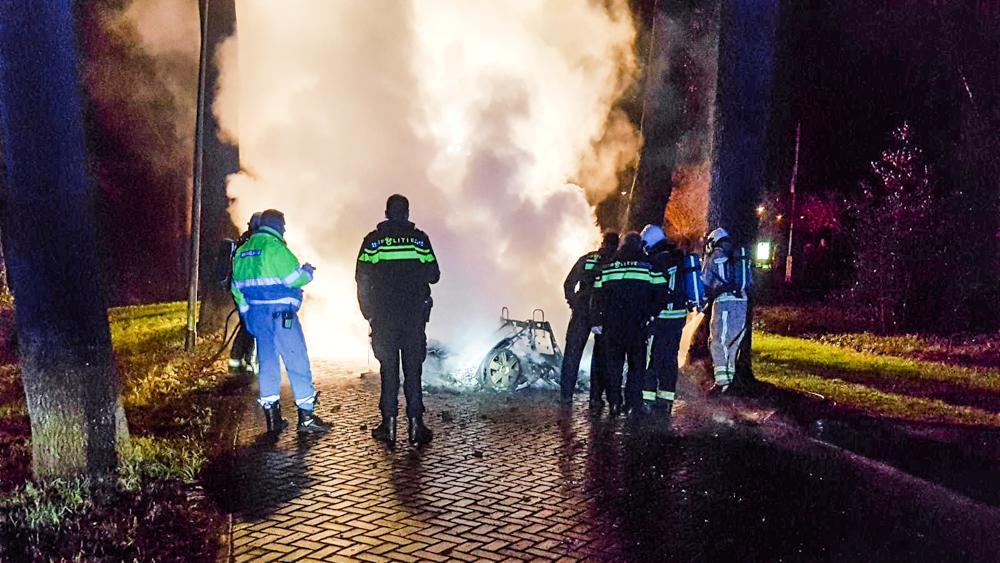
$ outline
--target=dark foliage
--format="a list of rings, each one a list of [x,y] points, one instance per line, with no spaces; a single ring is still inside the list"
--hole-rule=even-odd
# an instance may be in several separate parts
[[[883,152],[880,159],[872,163],[872,178],[863,182],[863,195],[851,205],[855,222],[855,282],[849,293],[856,306],[865,308],[876,319],[878,328],[883,334],[913,327],[918,322],[912,310],[921,293],[941,271],[934,266],[941,264],[940,249],[935,240],[935,198],[931,169],[921,148],[916,145],[910,124],[904,122],[892,132],[889,148]]]
[[[32,490],[38,500],[34,505],[0,502],[0,560],[20,561],[84,560],[91,561],[213,561],[217,552],[217,537],[202,532],[218,528],[220,518],[205,498],[177,481],[151,480],[142,483],[138,490],[126,490],[116,484],[64,483],[44,485]]]

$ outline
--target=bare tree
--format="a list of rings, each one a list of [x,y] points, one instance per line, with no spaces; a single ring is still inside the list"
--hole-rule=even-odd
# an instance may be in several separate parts
[[[7,193],[3,219],[5,254],[10,286],[14,296],[19,355],[32,430],[33,468],[38,477],[81,473],[104,474],[117,468],[116,440],[123,429],[118,387],[113,365],[103,280],[96,249],[93,190],[87,177],[73,8],[71,0],[0,0],[0,118],[4,139]]]

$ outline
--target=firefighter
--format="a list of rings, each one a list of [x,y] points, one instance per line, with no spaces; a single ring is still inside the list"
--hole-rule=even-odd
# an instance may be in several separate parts
[[[380,364],[381,380],[380,407],[382,422],[372,430],[372,437],[391,447],[395,445],[401,361],[404,378],[403,386],[408,424],[408,440],[413,447],[429,443],[434,436],[423,422],[424,409],[421,383],[422,365],[426,355],[426,328],[432,305],[430,285],[438,282],[440,277],[439,266],[428,236],[409,221],[409,202],[404,196],[396,194],[388,197],[385,214],[386,219],[364,238],[358,257],[356,272],[358,299],[362,314],[370,324],[373,351]]]
[[[302,433],[330,430],[330,426],[314,413],[317,402],[305,340],[297,314],[303,297],[302,287],[313,280],[314,267],[308,263],[301,265],[285,243],[285,217],[280,211],[270,209],[261,213],[259,229],[236,251],[233,267],[232,293],[238,306],[242,321],[257,341],[259,369],[259,404],[263,407],[268,431],[272,433],[281,432],[288,424],[281,416],[280,403],[281,362],[283,362],[293,391],[298,413],[297,430]]]
[[[714,368],[714,384],[709,393],[714,395],[726,393],[734,378],[737,354],[746,331],[747,301],[747,292],[752,282],[752,274],[746,250],[736,249],[725,228],[717,228],[707,236],[702,271],[702,277],[709,300],[714,300],[710,326],[709,344]]]
[[[617,249],[619,242],[618,232],[609,231],[604,233],[600,249],[581,256],[576,262],[564,281],[564,294],[571,311],[571,315],[566,335],[566,343],[560,378],[561,388],[561,403],[571,405],[576,387],[581,358],[592,327],[590,306],[594,283],[601,265],[608,262]],[[603,358],[603,354],[597,351],[601,337],[595,334],[595,346],[591,361],[590,406],[595,409],[603,407],[601,396],[604,387],[602,383],[604,367],[600,362]]]
[[[633,232],[626,235],[611,262],[601,267],[595,285],[594,297],[597,323],[593,330],[604,337],[606,360],[606,381],[610,415],[618,415],[623,410],[622,375],[623,364],[628,363],[628,377],[625,388],[624,405],[632,412],[641,406],[642,380],[646,362],[647,327],[656,310],[660,285],[666,283],[648,261],[643,250],[641,235]]]
[[[254,374],[255,370],[253,359],[255,343],[254,338],[249,332],[240,314],[237,331],[232,343],[229,361],[229,371],[231,375]],[[225,287],[231,286],[232,276],[232,262],[235,257],[235,250],[247,242],[260,226],[260,212],[255,212],[249,221],[247,230],[242,234],[233,247],[233,253],[230,257],[229,278]]]
[[[682,333],[686,322],[687,298],[684,290],[682,273],[684,253],[668,241],[662,228],[657,225],[646,225],[641,234],[648,259],[657,273],[667,282],[661,285],[659,309],[651,325],[650,357],[644,379],[643,392],[643,412],[649,415],[657,404],[663,407],[665,415],[671,413],[676,390],[678,374],[678,354]]]

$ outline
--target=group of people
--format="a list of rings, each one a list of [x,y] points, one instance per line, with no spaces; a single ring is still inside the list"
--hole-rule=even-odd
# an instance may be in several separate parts
[[[703,264],[671,243],[660,226],[648,224],[641,233],[605,233],[600,248],[579,258],[563,284],[571,312],[561,376],[561,401],[572,402],[582,355],[590,333],[596,335],[591,371],[590,406],[596,410],[604,407],[605,396],[611,413],[652,413],[658,407],[669,413],[675,398],[678,370],[677,354],[689,309],[703,310],[706,296],[714,302],[710,333],[716,392],[725,392],[734,379],[736,354],[745,330],[747,295],[752,277],[745,251],[734,246],[726,231],[720,228],[708,235]],[[371,431],[373,438],[393,447],[397,438],[398,397],[402,371],[409,444],[417,446],[431,442],[434,433],[423,422],[422,366],[426,356],[426,327],[433,303],[429,287],[440,279],[440,268],[429,237],[409,220],[409,201],[397,193],[386,200],[385,220],[363,239],[356,266],[357,297],[362,315],[370,323],[372,348],[380,364],[381,386],[379,406],[382,421]],[[270,209],[253,215],[247,231],[233,247],[229,285],[242,322],[229,360],[231,369],[247,369],[255,342],[260,399],[268,432],[277,433],[287,427],[279,402],[282,362],[288,375],[298,414],[297,430],[302,433],[327,431],[331,427],[315,413],[319,393],[314,388],[307,348],[297,314],[303,299],[302,287],[314,280],[315,268],[309,263],[301,264],[285,243],[285,216],[279,211]],[[629,367],[623,393],[623,366]]]
[[[301,264],[284,241],[285,219],[281,212],[270,209],[253,215],[246,231],[233,248],[228,281],[241,321],[230,356],[230,369],[234,371],[256,371],[259,379],[259,403],[263,410],[268,433],[278,433],[287,427],[280,405],[281,362],[285,367],[298,411],[297,430],[302,433],[330,430],[330,425],[315,414],[318,395],[314,388],[306,344],[297,314],[302,302],[302,287],[312,281],[316,269],[308,263]],[[409,442],[416,446],[431,442],[433,434],[424,423],[421,381],[426,349],[425,329],[432,306],[430,285],[438,282],[440,270],[428,236],[409,221],[409,202],[404,196],[397,194],[387,198],[385,220],[364,238],[357,260],[356,277],[360,309],[371,328],[372,347],[381,367],[381,423],[372,430],[373,437],[392,446],[396,442],[400,363],[405,376],[404,388]],[[257,360],[255,370],[252,358],[255,344]]]
[[[711,393],[725,393],[733,382],[737,353],[744,336],[748,291],[752,283],[751,263],[745,249],[735,246],[725,228],[716,229],[707,235],[704,256],[686,254],[668,239],[660,225],[647,225],[641,233],[631,232],[622,237],[616,232],[605,232],[600,248],[579,258],[564,281],[565,296],[571,310],[561,374],[561,402],[571,404],[576,389],[582,354],[591,333],[595,336],[591,363],[590,406],[595,411],[602,409],[606,400],[611,414],[652,414],[656,409],[669,415],[675,399],[678,374],[678,353],[689,310],[704,310],[708,301],[714,301],[709,338],[715,378]],[[623,367],[628,368],[623,391]]]

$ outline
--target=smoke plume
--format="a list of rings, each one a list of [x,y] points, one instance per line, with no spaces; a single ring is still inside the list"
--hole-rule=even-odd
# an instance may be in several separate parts
[[[253,211],[273,207],[286,212],[289,244],[301,259],[317,265],[316,281],[308,287],[303,316],[313,355],[364,361],[368,348],[366,326],[358,311],[353,273],[360,240],[382,219],[386,196],[399,192],[411,198],[411,219],[430,236],[441,264],[442,282],[434,287],[435,307],[428,333],[475,361],[491,342],[501,306],[510,306],[513,317],[530,317],[533,308],[544,308],[561,338],[568,313],[560,284],[576,257],[594,245],[598,237],[592,204],[615,186],[612,180],[638,142],[635,130],[611,108],[635,75],[633,20],[626,1],[583,2],[564,0],[489,3],[458,0],[371,3],[355,2],[244,0],[238,4],[239,39],[222,51],[223,84],[215,110],[228,134],[239,141],[244,172],[229,179],[235,223],[242,224]]]

